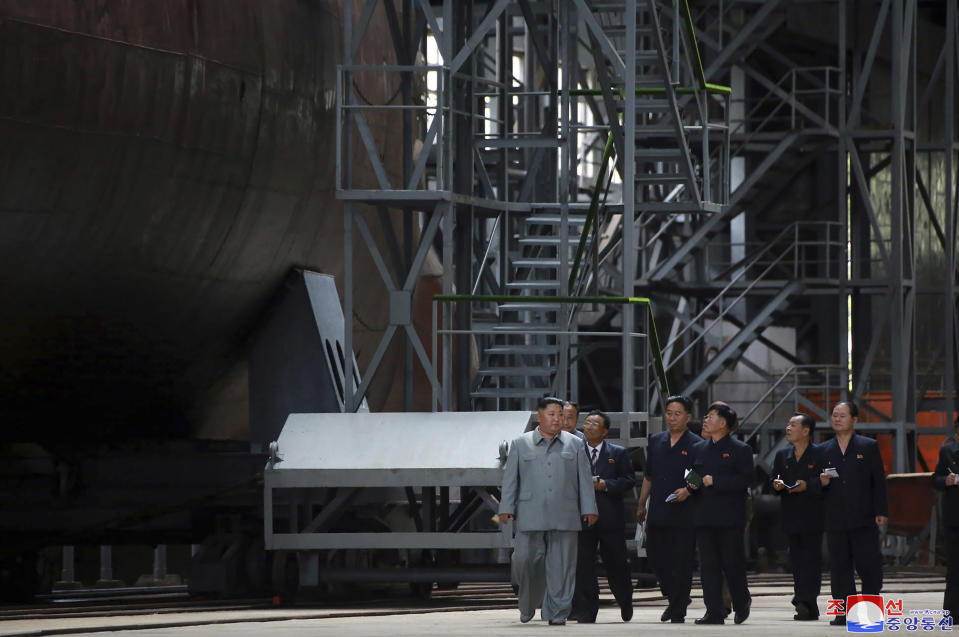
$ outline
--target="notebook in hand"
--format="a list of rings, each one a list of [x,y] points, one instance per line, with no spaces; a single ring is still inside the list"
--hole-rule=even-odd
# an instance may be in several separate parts
[[[686,469],[684,473],[684,478],[686,482],[694,487],[699,488],[703,486],[702,477],[692,469]]]

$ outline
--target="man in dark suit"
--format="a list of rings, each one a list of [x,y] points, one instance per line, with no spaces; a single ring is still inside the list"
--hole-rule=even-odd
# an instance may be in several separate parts
[[[942,501],[943,521],[946,530],[947,546],[947,564],[946,585],[943,604],[944,609],[950,611],[950,616],[959,617],[959,418],[955,423],[955,434],[945,440],[940,450],[934,476],[935,487],[943,491]]]
[[[563,430],[576,436],[584,441],[584,434],[576,428],[578,423],[579,411],[577,403],[568,400],[564,402],[562,416],[563,420],[562,425]]]
[[[819,616],[817,601],[821,586],[821,573],[823,525],[822,493],[819,475],[822,470],[821,455],[816,445],[812,443],[812,436],[816,422],[810,415],[795,412],[787,424],[785,436],[789,446],[776,453],[773,468],[773,489],[782,496],[781,519],[783,528],[787,536],[794,583],[794,595],[792,602],[796,610],[793,620],[817,620]]]
[[[690,600],[691,581],[695,550],[695,500],[686,484],[685,471],[692,468],[703,440],[688,429],[693,407],[692,401],[686,396],[674,395],[665,400],[665,420],[668,430],[653,434],[648,440],[646,466],[636,515],[638,523],[646,522],[646,543],[649,562],[659,582],[662,593],[668,600],[668,604],[660,619],[664,622],[683,623]]]
[[[819,479],[823,488],[824,520],[830,560],[831,595],[833,599],[845,600],[856,593],[853,567],[860,576],[863,594],[879,595],[882,588],[882,559],[879,542],[879,528],[888,521],[886,479],[878,445],[875,440],[856,434],[854,430],[859,414],[858,407],[851,401],[840,401],[833,409],[831,420],[835,437],[820,445],[824,467]],[[837,615],[830,623],[834,625],[845,625],[845,616]]]
[[[744,539],[746,516],[746,494],[754,475],[753,452],[749,446],[730,435],[737,427],[737,416],[734,410],[724,403],[713,403],[709,408],[703,422],[703,433],[710,438],[701,445],[694,467],[703,484],[696,488],[696,531],[701,563],[701,575],[706,614],[701,618],[696,620],[696,624],[723,624],[725,615],[722,593],[722,575],[726,577],[735,612],[734,620],[737,625],[743,623],[750,615],[751,599],[747,584]]]
[[[599,605],[598,588],[595,567],[597,544],[606,569],[609,586],[621,610],[622,620],[628,622],[633,617],[632,586],[625,537],[624,495],[635,485],[634,471],[626,449],[605,440],[611,423],[605,413],[594,410],[586,417],[583,429],[585,437],[587,456],[591,463],[596,500],[599,516],[597,523],[591,527],[584,525],[579,535],[576,583],[573,605],[573,615],[582,623],[595,623]]]

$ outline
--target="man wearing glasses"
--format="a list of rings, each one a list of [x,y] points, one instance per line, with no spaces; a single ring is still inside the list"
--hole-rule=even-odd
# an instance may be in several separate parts
[[[599,607],[599,591],[595,571],[596,552],[598,544],[607,576],[609,586],[620,608],[622,620],[628,622],[633,616],[631,575],[628,560],[625,533],[624,495],[632,489],[635,483],[634,470],[626,449],[605,440],[610,428],[609,416],[595,409],[586,417],[583,429],[588,457],[592,466],[593,483],[599,514],[598,522],[592,526],[584,526],[579,535],[574,613],[580,623],[595,623]]]

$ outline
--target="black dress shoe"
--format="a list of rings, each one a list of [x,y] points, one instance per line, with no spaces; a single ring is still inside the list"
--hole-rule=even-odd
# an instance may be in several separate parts
[[[621,617],[624,622],[628,622],[632,619],[633,615],[633,608],[631,604],[627,606],[621,607]]]
[[[704,616],[694,621],[698,625],[711,624],[724,624],[724,618],[720,616],[716,615],[712,615],[707,612]]]
[[[830,621],[830,625],[839,626],[846,625],[846,620],[845,616],[838,615]]]
[[[799,621],[804,621],[808,619],[810,615],[810,611],[808,606],[800,601],[795,604],[796,612],[793,619]]]
[[[801,616],[797,613],[793,618],[794,620],[801,621],[814,621],[819,619],[819,615],[811,615]]]
[[[685,621],[685,617],[679,616],[672,616],[670,620],[671,623],[684,623]]]
[[[741,612],[737,611],[734,616],[734,623],[738,625],[743,623],[748,618],[750,614],[751,602],[751,598],[748,598],[746,602],[745,607]]]
[[[521,616],[520,619],[521,623],[527,623],[532,620],[535,614],[535,610],[534,613],[530,613],[529,615],[526,615],[521,612]]]
[[[562,619],[553,619],[549,620],[549,625],[554,626],[565,626],[566,624],[566,619],[564,618]]]
[[[663,612],[660,618],[661,623],[662,622],[666,622],[670,620],[672,616],[671,611],[671,610],[668,606]]]

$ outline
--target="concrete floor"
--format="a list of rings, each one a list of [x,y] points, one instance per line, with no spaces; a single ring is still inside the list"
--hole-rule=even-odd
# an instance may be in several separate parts
[[[725,626],[697,626],[691,622],[703,613],[701,591],[694,590],[686,625],[661,624],[658,620],[665,605],[655,591],[639,590],[634,597],[635,615],[628,627],[620,620],[618,607],[610,603],[602,605],[596,625],[571,623],[565,627],[552,627],[537,619],[525,625],[520,623],[516,608],[502,609],[502,599],[475,606],[456,605],[456,600],[405,606],[403,600],[395,600],[373,607],[324,607],[204,612],[180,612],[112,617],[101,616],[0,621],[0,636],[70,634],[151,637],[241,637],[268,634],[272,637],[302,637],[320,635],[411,637],[416,636],[515,635],[524,637],[569,632],[585,635],[672,634],[683,632],[704,635],[730,634],[775,636],[847,634],[843,628],[829,626],[825,615],[817,622],[792,622],[791,589],[789,580],[781,576],[750,579],[753,598],[752,614],[746,623],[735,627],[730,618]],[[887,578],[884,593],[885,598],[902,599],[904,611],[941,608],[944,581],[939,575],[915,576]],[[826,596],[821,596],[819,609],[824,613]]]

